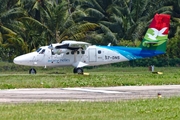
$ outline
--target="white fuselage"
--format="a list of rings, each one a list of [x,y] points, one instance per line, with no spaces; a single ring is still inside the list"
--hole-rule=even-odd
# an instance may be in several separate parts
[[[43,46],[45,47],[41,47],[41,49],[34,52],[19,56],[14,59],[14,63],[17,64],[21,65],[34,66],[71,66],[77,67],[77,64],[74,64],[80,62],[84,64],[79,67],[90,66],[94,66],[99,65],[112,63],[124,61],[128,61],[130,59],[128,59],[119,53],[115,51],[99,46],[88,46],[85,50],[81,49],[76,50],[78,51],[74,51],[67,49],[62,49],[54,53],[53,50],[49,49],[48,46]]]

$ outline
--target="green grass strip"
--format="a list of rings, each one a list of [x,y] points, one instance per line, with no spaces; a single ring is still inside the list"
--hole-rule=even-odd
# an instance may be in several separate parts
[[[2,120],[179,120],[180,118],[180,98],[176,97],[172,98],[157,98],[155,99],[137,100],[122,101],[116,102],[72,102],[50,103],[46,103],[16,104],[0,104],[0,115]]]

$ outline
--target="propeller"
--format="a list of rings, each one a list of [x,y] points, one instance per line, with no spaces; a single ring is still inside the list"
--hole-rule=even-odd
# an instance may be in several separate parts
[[[53,49],[53,45],[51,44],[47,47],[52,50]]]
[[[50,58],[52,63],[53,63],[52,59],[53,51],[53,45],[51,43],[48,47],[48,49],[50,49],[51,51],[50,55],[51,53]]]

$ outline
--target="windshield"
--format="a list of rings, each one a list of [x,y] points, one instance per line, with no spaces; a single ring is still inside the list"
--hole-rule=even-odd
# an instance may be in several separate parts
[[[40,51],[39,54],[44,54],[45,53],[45,49],[44,49]]]
[[[40,52],[42,48],[39,48],[35,51]]]

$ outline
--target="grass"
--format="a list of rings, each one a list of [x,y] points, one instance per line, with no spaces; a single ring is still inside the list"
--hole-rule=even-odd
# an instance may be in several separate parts
[[[180,118],[180,98],[176,97],[172,98],[161,98],[153,99],[124,101],[112,102],[71,102],[51,103],[47,103],[19,104],[0,104],[0,115],[2,120],[58,120],[112,120],[179,120]]]
[[[12,104],[0,104],[0,115],[2,120],[63,120],[180,120],[180,97],[175,97],[171,98],[165,98],[133,100],[112,102],[71,102],[47,103],[34,103]],[[73,75],[71,67],[63,68],[49,68],[47,69],[37,68],[38,74],[34,75],[28,75],[28,67],[16,69],[10,67],[6,67],[0,70],[0,89],[25,88],[49,88],[87,86],[116,86],[139,85],[157,85],[180,84],[180,69],[177,67],[154,68],[156,69],[154,70],[163,72],[163,75],[153,74],[147,70],[149,68],[141,67],[128,67],[124,68],[120,67],[105,66],[103,67],[97,67],[93,69],[86,68],[85,71],[91,74],[89,76],[77,75]]]
[[[0,89],[24,88],[49,88],[70,87],[85,87],[90,86],[94,87],[107,86],[120,86],[141,85],[167,85],[180,84],[180,69],[177,67],[173,67],[157,68],[156,66],[155,70],[163,72],[162,76],[158,74],[152,74],[149,70],[148,72],[148,68],[142,67],[126,67],[126,68],[107,66],[103,66],[105,67],[97,67],[93,69],[84,69],[86,73],[87,72],[91,74],[89,76],[85,75],[77,75],[72,73],[73,68],[69,67],[65,68],[51,68],[45,69],[39,68],[36,70],[39,72],[35,75],[29,75],[28,72],[28,68],[27,71],[4,71],[3,74],[0,74]]]

